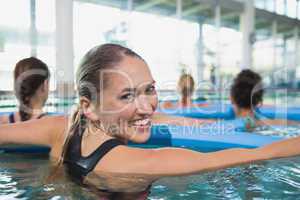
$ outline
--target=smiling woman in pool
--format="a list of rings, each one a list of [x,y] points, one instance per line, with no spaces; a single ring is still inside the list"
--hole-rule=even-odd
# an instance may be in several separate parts
[[[82,183],[89,183],[96,187],[98,191],[105,192],[109,191],[120,192],[133,192],[146,191],[139,194],[143,198],[147,195],[147,189],[155,179],[166,176],[172,176],[189,174],[218,169],[255,161],[296,155],[300,154],[300,137],[287,140],[256,149],[233,149],[210,153],[201,153],[185,149],[177,148],[144,149],[125,146],[128,140],[139,143],[149,140],[151,123],[166,122],[167,117],[162,118],[154,112],[157,105],[157,95],[154,87],[155,82],[145,61],[131,50],[121,46],[112,44],[105,44],[94,48],[87,53],[78,69],[77,80],[77,86],[80,100],[77,111],[70,118],[61,116],[48,117],[38,120],[0,127],[0,143],[20,143],[45,145],[51,147],[51,157],[55,160],[61,160],[72,177]]]

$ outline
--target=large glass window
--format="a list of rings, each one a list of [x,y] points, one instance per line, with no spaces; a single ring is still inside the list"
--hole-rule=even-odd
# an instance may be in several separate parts
[[[74,44],[75,66],[78,66],[80,60],[85,53],[91,48],[97,45],[107,42],[122,42],[123,40],[124,30],[125,26],[124,22],[124,12],[121,12],[119,8],[104,6],[90,3],[74,2],[74,40]]]
[[[17,61],[25,57],[30,56],[29,34],[30,20],[30,0],[24,0],[22,1],[18,0],[2,0],[0,8],[0,78],[1,82],[0,86],[0,90],[12,90],[13,85],[12,74],[12,70]]]
[[[255,5],[256,7],[261,9],[265,9],[265,0],[255,0]]]
[[[274,5],[276,0],[255,0],[255,6],[258,8],[267,10],[271,12],[275,12],[274,9],[275,5]]]
[[[55,75],[56,68],[55,57],[56,52],[55,49],[55,0],[36,0],[36,25],[38,37],[37,42],[37,57],[41,59],[48,64],[49,67],[51,72],[50,87],[51,90],[54,90],[56,88]]]
[[[152,73],[158,84],[158,89],[176,89],[177,78],[183,69],[193,74],[197,74],[196,71],[197,66],[196,61],[196,44],[198,40],[198,24],[163,16],[133,11],[129,12],[122,9],[87,3],[74,2],[74,35],[75,57],[75,63],[77,64],[86,51],[95,45],[107,42],[120,43],[133,49],[144,57],[151,69]]]
[[[287,2],[286,0],[287,6],[287,16],[294,18],[298,17],[297,16],[297,0],[288,0]]]
[[[277,49],[275,43],[276,41],[272,37],[271,27],[266,27],[256,30],[256,41],[253,46],[253,66],[255,70],[262,71],[270,71],[274,68],[275,68],[279,61],[276,61],[277,57]]]
[[[2,0],[0,8],[0,78],[1,82],[0,86],[0,90],[13,90],[13,77],[12,72],[16,63],[21,59],[31,56],[33,45],[36,45],[37,50],[37,54],[36,56],[44,61],[51,67],[55,66],[54,39],[54,32],[55,28],[54,23],[55,19],[54,6],[54,0],[47,0],[49,1],[39,0],[36,1],[35,9],[31,9],[31,0]],[[36,44],[32,44],[31,37],[31,25],[32,24],[31,11],[36,10],[35,16],[37,32]],[[51,88],[53,87],[54,79],[52,79]]]
[[[283,15],[285,14],[285,6],[284,3],[285,5],[285,0],[276,0],[276,13]]]
[[[298,19],[300,20],[300,1],[297,1],[297,5],[296,10],[297,8],[296,14]]]

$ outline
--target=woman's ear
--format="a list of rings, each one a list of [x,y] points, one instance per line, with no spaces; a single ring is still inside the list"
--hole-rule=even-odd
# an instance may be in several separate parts
[[[99,120],[99,119],[96,113],[95,112],[95,107],[91,102],[90,100],[85,97],[80,97],[80,102],[79,102],[84,114],[86,118],[90,119],[91,121],[95,121]]]
[[[50,80],[46,79],[43,84],[42,87],[42,91],[45,92],[45,91],[48,92],[49,90],[49,81]]]
[[[234,106],[235,102],[232,96],[230,94],[230,98],[231,104],[233,104]]]

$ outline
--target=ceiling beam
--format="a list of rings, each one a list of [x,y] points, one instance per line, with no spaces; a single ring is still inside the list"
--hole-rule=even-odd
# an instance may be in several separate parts
[[[153,0],[151,1],[150,1],[141,5],[135,7],[134,10],[140,11],[144,11],[149,9],[159,4],[166,2],[168,0]]]
[[[204,5],[199,3],[199,4],[195,6],[191,6],[190,8],[184,10],[182,14],[182,16],[186,16],[199,12],[206,10],[210,8],[211,8],[211,6],[207,4]]]
[[[231,13],[223,14],[222,15],[222,20],[229,20],[234,18],[240,16],[241,13],[239,12],[229,12]]]
[[[238,11],[242,11],[244,10],[244,6],[243,3],[235,1],[236,0],[193,0],[196,2],[198,2],[204,4],[210,4],[213,8],[216,5],[217,1],[219,1],[220,4],[222,8]]]

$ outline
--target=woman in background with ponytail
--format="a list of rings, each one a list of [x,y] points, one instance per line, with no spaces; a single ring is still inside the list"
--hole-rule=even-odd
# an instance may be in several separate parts
[[[193,96],[195,89],[195,82],[191,74],[183,73],[180,77],[177,84],[177,90],[180,97],[180,98],[177,102],[165,101],[167,102],[162,102],[160,106],[162,110],[163,109],[173,109],[182,108],[201,107],[208,106],[208,104],[206,103],[201,103],[193,102]]]
[[[42,109],[48,97],[49,87],[48,79],[49,81],[50,73],[48,67],[45,63],[35,57],[31,57],[20,60],[16,65],[14,71],[14,92],[18,100],[19,104],[19,111],[10,113],[8,116],[0,116],[0,124],[13,123],[21,121],[26,121],[31,119],[42,118],[45,114]]]

